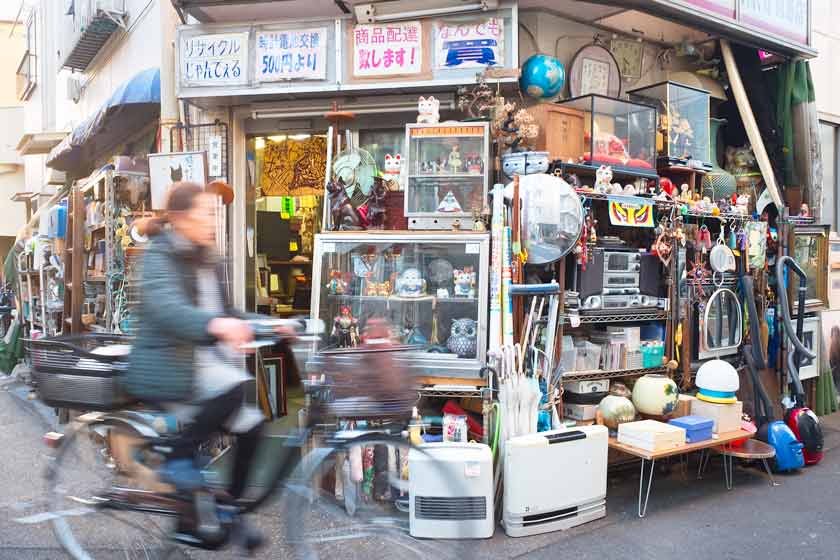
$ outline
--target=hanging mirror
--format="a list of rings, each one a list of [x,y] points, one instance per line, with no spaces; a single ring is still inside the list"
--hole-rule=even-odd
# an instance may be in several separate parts
[[[718,288],[709,299],[702,314],[699,332],[700,342],[698,356],[701,360],[737,353],[742,340],[742,327],[743,321],[740,300],[732,290],[724,288]]]

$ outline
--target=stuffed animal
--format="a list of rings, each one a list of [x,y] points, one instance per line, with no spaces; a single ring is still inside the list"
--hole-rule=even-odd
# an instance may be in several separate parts
[[[439,112],[440,102],[433,96],[426,98],[422,96],[418,100],[418,112],[417,123],[428,124],[436,124],[439,122],[440,118]]]
[[[594,187],[595,192],[605,194],[610,190],[612,178],[613,176],[611,167],[603,165],[596,170],[596,181]]]

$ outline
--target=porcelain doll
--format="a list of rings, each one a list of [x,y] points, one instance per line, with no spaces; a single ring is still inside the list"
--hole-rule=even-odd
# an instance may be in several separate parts
[[[433,96],[426,98],[422,96],[418,100],[418,110],[417,123],[426,124],[436,124],[439,122],[440,118],[439,112],[440,102]]]
[[[455,174],[461,172],[463,164],[459,150],[459,146],[454,145],[448,157],[447,164],[451,173]]]

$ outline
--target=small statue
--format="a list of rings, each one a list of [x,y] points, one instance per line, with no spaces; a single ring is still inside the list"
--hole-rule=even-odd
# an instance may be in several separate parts
[[[350,199],[346,191],[345,185],[340,177],[329,182],[327,186],[332,224],[332,230],[359,230],[364,229],[365,222],[362,217],[353,206]]]
[[[800,208],[799,217],[804,218],[809,218],[811,217],[810,210],[808,204],[803,202],[800,206]]]
[[[380,177],[376,177],[367,200],[364,206],[364,213],[367,229],[383,229],[385,218],[385,201],[388,191],[388,187],[386,181]]]
[[[401,174],[403,162],[401,154],[386,154],[384,164],[383,174],[386,180],[393,180],[399,182]]]
[[[477,351],[477,324],[475,320],[466,318],[454,319],[450,331],[450,335],[447,341],[447,347],[451,352],[456,354],[460,358],[475,358]]]
[[[476,208],[472,209],[473,226],[472,231],[483,232],[487,230],[486,225],[481,216],[481,212]]]
[[[377,295],[381,297],[386,297],[390,296],[391,292],[391,285],[390,281],[385,281],[378,284],[378,291]]]
[[[605,194],[610,190],[611,182],[613,176],[611,167],[603,165],[596,170],[596,181],[594,187],[595,192]]]
[[[440,117],[439,111],[440,103],[433,95],[427,98],[421,96],[418,100],[418,110],[417,123],[426,124],[435,124],[439,123]]]
[[[458,145],[453,145],[450,154],[449,153],[447,164],[449,168],[451,173],[455,174],[460,172],[462,169],[462,165],[463,165]]]
[[[679,201],[686,203],[693,203],[693,197],[688,184],[687,183],[683,183],[680,188]]]
[[[347,291],[348,286],[346,281],[344,280],[340,271],[336,270],[332,270],[330,273],[330,279],[326,287],[330,295],[344,295]]]
[[[610,195],[611,194],[620,195],[624,193],[624,190],[620,184],[616,182],[612,184],[609,190]]]
[[[407,268],[399,275],[396,281],[395,288],[397,295],[401,297],[420,297],[426,294],[426,280],[422,276],[419,270],[415,268]]]
[[[585,224],[586,232],[588,235],[588,241],[590,244],[597,245],[597,227],[598,221],[591,216],[588,212],[585,219]]]
[[[737,197],[736,202],[736,211],[740,213],[745,215],[749,213],[750,195],[748,194],[742,194]]]
[[[631,184],[626,184],[623,190],[623,194],[633,196],[639,194],[637,189],[635,185]]]
[[[358,321],[351,313],[350,306],[342,306],[340,310],[340,315],[335,317],[331,336],[338,340],[336,345],[340,348],[351,348],[357,346],[358,342]]]
[[[475,290],[476,274],[471,267],[466,267],[463,269],[456,269],[453,271],[454,283],[454,296],[459,297],[464,297],[475,298]]]

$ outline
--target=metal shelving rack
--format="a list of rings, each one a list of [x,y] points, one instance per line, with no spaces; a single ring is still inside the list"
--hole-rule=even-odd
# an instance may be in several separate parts
[[[572,372],[567,374],[563,374],[562,379],[563,382],[592,380],[623,378],[637,376],[641,376],[647,374],[662,374],[667,373],[667,368],[663,367],[654,367],[650,368],[641,368],[617,370],[582,372]]]

